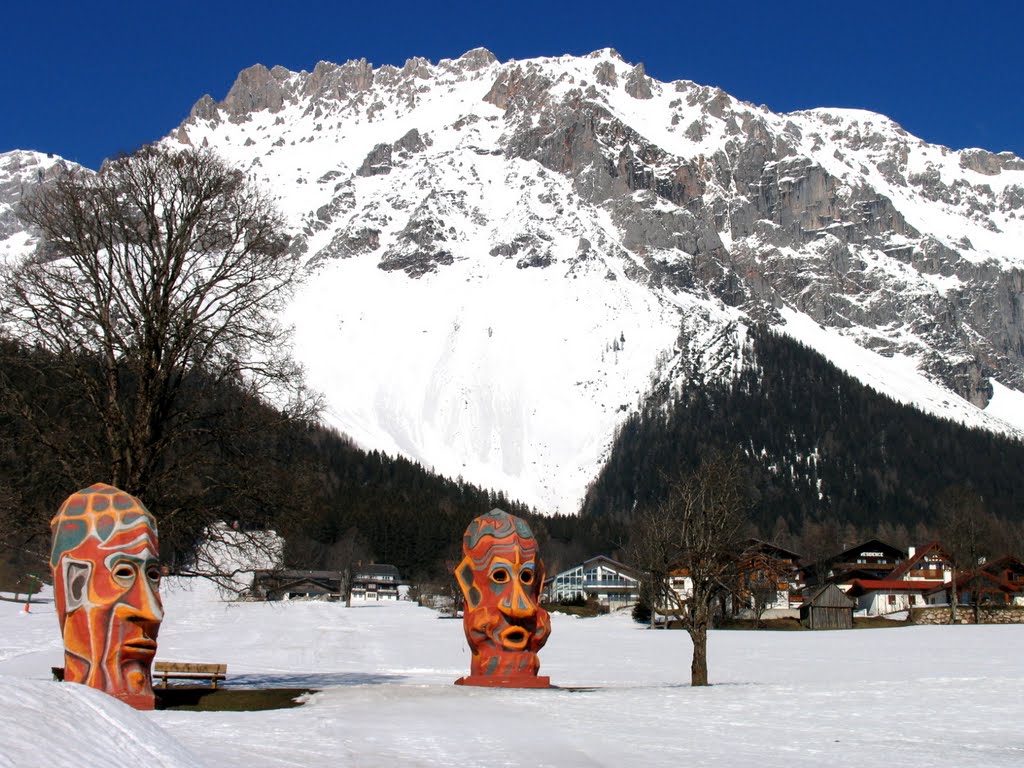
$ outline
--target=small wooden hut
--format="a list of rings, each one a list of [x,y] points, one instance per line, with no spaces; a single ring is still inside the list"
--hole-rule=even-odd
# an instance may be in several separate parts
[[[835,584],[826,584],[816,590],[805,600],[800,609],[800,618],[801,624],[810,629],[853,629],[853,614],[856,603],[839,589]]]

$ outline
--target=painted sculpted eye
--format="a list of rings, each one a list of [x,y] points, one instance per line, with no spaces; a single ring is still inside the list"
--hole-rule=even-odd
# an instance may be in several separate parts
[[[520,579],[521,583],[526,584],[531,584],[534,579],[534,572],[530,569],[524,569],[520,574]]]
[[[511,577],[509,571],[504,568],[498,568],[491,572],[491,579],[496,583],[503,584],[509,582]]]
[[[115,567],[112,572],[115,579],[123,584],[127,585],[134,581],[135,575],[135,569],[130,565],[126,564],[122,564]]]
[[[160,581],[161,576],[161,571],[159,567],[155,566],[150,566],[147,570],[147,577],[150,581],[155,583]]]

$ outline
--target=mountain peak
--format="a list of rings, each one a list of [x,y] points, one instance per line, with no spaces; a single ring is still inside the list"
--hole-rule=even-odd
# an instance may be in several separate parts
[[[802,341],[880,391],[934,414],[994,430],[1024,432],[1024,255],[1024,167],[1016,156],[972,150],[957,153],[919,140],[882,115],[856,110],[808,110],[782,115],[737,100],[722,90],[685,81],[661,83],[608,48],[586,55],[499,62],[488,50],[475,49],[454,60],[409,59],[401,68],[355,60],[298,73],[259,65],[243,70],[222,103],[204,96],[173,135],[179,142],[211,148],[271,189],[311,276],[288,317],[312,385],[326,393],[331,422],[366,447],[403,454],[443,473],[497,488],[548,511],[573,512],[621,422],[649,392],[732,375],[742,354],[744,327],[761,322]],[[23,242],[12,228],[0,244],[13,252]]]
[[[487,49],[482,47],[478,47],[464,53],[457,61],[461,65],[470,71],[482,69],[498,62],[497,58],[492,52]]]
[[[287,69],[275,66],[272,71],[262,64],[255,64],[241,71],[221,105],[231,118],[237,119],[257,111],[266,110],[275,112],[281,109],[288,94],[288,90],[285,84],[291,74]]]
[[[625,63],[623,58],[619,52],[615,49],[610,47],[600,49],[596,50],[587,55],[586,58],[591,59],[608,60],[612,60]]]

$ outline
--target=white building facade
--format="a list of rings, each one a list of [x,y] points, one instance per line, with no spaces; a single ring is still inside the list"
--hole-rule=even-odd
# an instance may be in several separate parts
[[[630,567],[604,556],[597,556],[553,576],[546,583],[545,591],[548,602],[561,602],[574,599],[594,600],[612,610],[635,605],[639,599],[639,575]]]

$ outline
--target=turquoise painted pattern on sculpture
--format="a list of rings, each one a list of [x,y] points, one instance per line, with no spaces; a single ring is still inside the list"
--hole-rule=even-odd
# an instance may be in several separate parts
[[[121,531],[131,529],[141,525],[149,529],[151,535],[155,540],[157,536],[156,520],[140,501],[118,489],[104,484],[96,484],[79,492],[67,500],[51,523],[53,530],[53,537],[50,565],[55,568],[63,554],[76,548],[88,538],[93,537],[102,545]],[[96,515],[111,508],[118,512]],[[132,510],[122,514],[123,510]]]

